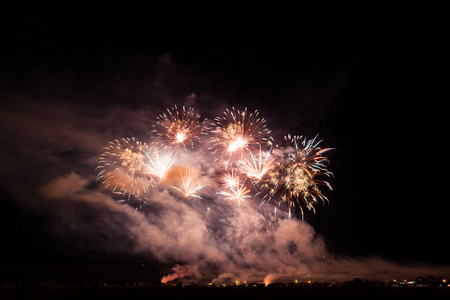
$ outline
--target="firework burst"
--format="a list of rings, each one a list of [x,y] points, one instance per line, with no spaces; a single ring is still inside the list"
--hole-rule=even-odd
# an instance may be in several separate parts
[[[218,177],[218,181],[226,191],[221,191],[216,193],[224,196],[226,200],[236,201],[240,205],[241,201],[245,201],[243,200],[250,197],[250,191],[245,185],[245,176],[234,169],[222,172]]]
[[[240,205],[241,201],[244,201],[245,198],[249,198],[252,196],[248,195],[250,191],[245,185],[244,183],[240,184],[239,183],[235,186],[230,187],[227,191],[223,191],[217,192],[217,194],[225,196],[224,200],[238,201],[236,202]]]
[[[137,142],[133,136],[132,138],[111,141],[108,146],[104,148],[104,152],[99,156],[97,169],[100,170],[97,176],[97,180],[102,182],[106,188],[111,187],[114,194],[122,195],[123,198],[129,200],[134,196],[139,199],[142,194],[146,193],[148,189],[153,183],[152,177],[147,176],[145,169],[145,153],[148,147],[145,143]]]
[[[174,163],[176,159],[175,154],[171,149],[166,149],[154,143],[149,147],[149,150],[144,152],[147,158],[145,165],[147,171],[150,176],[155,177],[160,180],[163,180],[167,171],[171,168]]]
[[[193,197],[201,199],[201,198],[197,193],[206,185],[200,185],[196,175],[192,168],[188,167],[186,167],[184,171],[180,171],[181,184],[181,188],[178,188],[174,186],[170,186],[181,193],[185,198],[189,198]]]
[[[328,160],[322,154],[332,149],[330,148],[321,149],[318,145],[321,141],[316,142],[317,135],[314,139],[308,141],[299,137],[289,135],[284,138],[286,146],[287,155],[284,156],[282,161],[276,164],[274,168],[267,173],[267,179],[262,188],[268,192],[263,200],[268,201],[273,198],[277,198],[277,202],[276,207],[279,207],[282,202],[287,204],[289,211],[289,216],[291,216],[291,210],[296,206],[300,209],[303,219],[303,211],[302,204],[304,204],[308,210],[314,210],[314,205],[320,200],[323,202],[328,201],[319,188],[319,185],[324,185],[331,189],[331,185],[321,178],[333,176],[327,169],[325,163]]]
[[[235,156],[239,157],[244,151],[266,142],[268,141],[268,134],[271,132],[266,128],[265,119],[259,117],[259,112],[257,111],[249,114],[246,107],[244,111],[236,110],[233,106],[231,110],[226,109],[223,117],[218,117],[214,119],[215,121],[212,132],[214,135],[211,139],[213,154],[220,150],[221,154],[220,159],[227,153],[231,156]]]
[[[155,132],[159,136],[163,138],[163,142],[167,145],[177,147],[181,146],[185,148],[187,145],[194,146],[195,142],[200,142],[200,135],[204,133],[202,126],[206,120],[201,121],[200,115],[195,113],[193,108],[186,109],[184,105],[180,111],[176,105],[159,116],[158,115],[156,123],[153,127],[156,128],[151,132]]]
[[[242,169],[243,169],[247,176],[255,185],[259,183],[262,179],[274,166],[273,164],[275,160],[274,158],[271,158],[270,151],[266,152],[262,152],[261,147],[258,152],[255,156],[251,151],[248,152],[251,159],[244,158],[241,164]]]
[[[229,189],[238,187],[240,184],[244,182],[244,180],[243,175],[233,168],[231,171],[226,171],[221,173],[218,177],[218,181],[225,189]]]

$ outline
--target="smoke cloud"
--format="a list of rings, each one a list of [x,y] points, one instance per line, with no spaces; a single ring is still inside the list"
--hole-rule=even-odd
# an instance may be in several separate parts
[[[237,281],[259,282],[292,281],[296,279],[311,280],[344,280],[356,277],[372,279],[381,279],[412,276],[419,274],[446,274],[448,268],[443,267],[416,265],[400,265],[378,257],[357,258],[339,257],[327,251],[323,238],[317,235],[311,225],[293,218],[287,219],[284,212],[279,212],[277,219],[273,218],[273,209],[268,206],[260,206],[247,202],[239,206],[219,199],[186,200],[176,196],[165,190],[156,193],[148,205],[150,209],[136,210],[129,206],[124,207],[113,201],[111,197],[95,189],[88,188],[89,181],[78,174],[70,173],[65,176],[54,179],[43,186],[40,191],[48,205],[46,213],[50,215],[54,221],[55,231],[62,238],[78,241],[79,246],[110,252],[133,253],[150,255],[162,263],[180,262],[162,280],[166,282],[174,280],[225,283]]]

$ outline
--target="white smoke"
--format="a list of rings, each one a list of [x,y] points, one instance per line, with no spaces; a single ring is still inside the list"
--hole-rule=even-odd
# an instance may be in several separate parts
[[[136,210],[129,206],[123,207],[102,192],[88,188],[88,181],[77,174],[71,173],[51,181],[42,187],[40,191],[47,201],[64,202],[61,206],[51,203],[46,208],[54,220],[65,221],[54,225],[58,227],[61,236],[69,236],[76,240],[83,240],[83,247],[113,252],[148,254],[163,263],[179,262],[162,280],[166,282],[175,280],[188,282],[193,281],[228,283],[237,281],[262,282],[305,280],[344,280],[356,277],[371,279],[383,279],[399,276],[414,276],[418,274],[448,274],[449,269],[445,267],[400,265],[378,257],[360,258],[338,257],[327,251],[325,243],[309,224],[295,219],[288,219],[282,212],[274,219],[272,207],[268,205],[260,207],[249,201],[240,204],[230,203],[218,198],[210,199],[204,195],[205,199],[200,200],[184,199],[166,190],[157,191],[148,204],[150,209]],[[76,212],[81,203],[96,218],[89,218],[89,227],[85,226],[86,212]],[[99,243],[95,236],[102,236],[103,245]]]

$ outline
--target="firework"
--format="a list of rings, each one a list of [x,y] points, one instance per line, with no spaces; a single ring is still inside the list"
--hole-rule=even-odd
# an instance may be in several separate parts
[[[175,161],[175,153],[170,149],[164,149],[160,146],[154,143],[149,147],[149,150],[144,152],[147,158],[145,165],[147,171],[150,176],[155,177],[160,180],[164,179],[166,172],[171,168]]]
[[[97,168],[101,171],[98,173],[97,180],[102,182],[106,187],[112,187],[113,193],[121,195],[128,200],[133,196],[139,198],[141,194],[146,193],[153,182],[152,178],[146,175],[145,166],[145,153],[147,148],[146,144],[135,140],[135,138],[124,138],[121,140],[115,140],[108,145],[98,159],[99,164]]]
[[[327,186],[331,191],[331,185],[324,179],[333,175],[327,169],[327,158],[323,155],[332,148],[320,148],[317,136],[310,140],[297,136],[288,135],[284,137],[284,144],[268,151],[263,150],[266,144],[272,147],[272,142],[264,119],[259,117],[259,112],[248,113],[246,108],[242,111],[233,108],[225,110],[223,116],[216,118],[211,131],[212,135],[210,148],[215,164],[212,168],[222,170],[216,180],[221,186],[222,191],[216,193],[239,204],[250,196],[250,188],[261,187],[256,195],[263,194],[262,204],[276,199],[275,211],[286,202],[290,216],[294,208],[300,209],[303,218],[303,207],[315,212],[315,205],[320,201],[324,203],[329,201],[322,193],[320,187]],[[177,147],[193,146],[196,141],[200,141],[200,135],[204,134],[202,126],[205,121],[200,121],[200,116],[194,113],[194,109],[174,106],[158,117],[153,132],[163,139],[161,144],[155,143],[148,145],[131,138],[112,141],[100,156],[97,180],[101,180],[105,187],[112,187],[113,193],[121,195],[124,202],[133,199],[144,199],[150,187],[160,184],[163,189],[169,187],[179,192],[186,198],[201,198],[198,193],[204,186],[199,183],[197,174],[189,167],[174,166]],[[191,160],[190,155],[179,153],[181,159]]]
[[[239,186],[242,181],[243,183],[243,176],[241,173],[237,172],[238,171],[234,169],[230,171],[223,172],[219,175],[218,180],[225,189],[235,188]]]
[[[256,156],[251,151],[249,151],[250,159],[244,158],[241,165],[247,176],[255,185],[262,179],[264,175],[274,167],[272,163],[276,160],[270,156],[270,151],[266,152],[262,152],[261,146]]]
[[[316,142],[317,135],[314,139],[308,141],[299,137],[289,135],[285,137],[287,156],[284,157],[282,162],[277,163],[272,170],[267,173],[267,179],[262,187],[267,191],[267,195],[263,198],[267,201],[277,196],[277,208],[283,202],[287,204],[289,211],[289,216],[291,216],[291,210],[297,205],[303,215],[302,202],[308,210],[314,210],[314,205],[320,200],[324,202],[328,200],[319,189],[319,185],[324,185],[331,189],[330,184],[321,178],[325,176],[329,177],[333,174],[327,170],[325,163],[328,159],[321,155],[332,148],[321,149],[318,145],[321,141]]]
[[[266,128],[265,119],[259,117],[259,113],[258,111],[248,114],[246,107],[244,111],[236,110],[233,106],[232,110],[226,109],[223,117],[219,117],[215,118],[214,128],[211,132],[215,135],[211,138],[213,154],[220,149],[222,154],[220,158],[221,160],[226,152],[231,155],[241,155],[243,150],[247,150],[255,146],[268,141],[268,134],[271,132]]]
[[[195,142],[200,142],[200,135],[204,133],[202,126],[206,120],[200,121],[200,115],[195,113],[193,108],[186,109],[184,105],[180,111],[176,105],[170,109],[167,109],[167,113],[164,113],[158,116],[153,132],[155,132],[158,136],[162,137],[165,144],[176,147],[181,146],[185,148],[189,144],[192,148]]]
[[[182,195],[186,198],[195,197],[201,199],[201,198],[198,194],[197,196],[198,191],[202,189],[205,186],[199,184],[199,180],[195,177],[197,177],[192,168],[186,167],[184,171],[185,172],[180,171],[181,183],[181,188],[178,188],[174,186],[170,186],[173,188],[182,193]]]
[[[252,196],[248,195],[251,191],[245,186],[243,182],[242,184],[238,184],[235,186],[230,187],[227,191],[223,191],[217,192],[217,194],[225,196],[225,200],[238,201],[236,202],[240,205],[240,201],[244,201],[245,198],[249,198]]]
[[[249,197],[250,190],[245,186],[245,179],[243,174],[239,173],[236,169],[231,169],[233,170],[223,172],[219,175],[218,180],[226,191],[217,192],[217,194],[225,196],[225,199],[235,201],[240,205],[240,202]]]

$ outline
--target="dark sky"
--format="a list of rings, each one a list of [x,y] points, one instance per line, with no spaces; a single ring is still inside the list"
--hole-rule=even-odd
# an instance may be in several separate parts
[[[123,252],[105,251],[86,240],[70,241],[81,237],[69,230],[73,237],[55,229],[65,221],[48,202],[40,204],[39,190],[53,179],[75,172],[91,180],[89,188],[95,189],[95,161],[107,141],[133,135],[145,140],[155,116],[167,107],[182,104],[195,94],[195,103],[210,120],[222,109],[233,105],[260,111],[278,141],[287,133],[312,137],[319,133],[324,147],[336,148],[329,154],[333,191],[326,193],[331,205],[317,206],[316,213],[306,212],[305,219],[323,239],[329,252],[346,257],[380,257],[402,263],[413,261],[443,265],[450,264],[448,237],[447,152],[447,118],[444,88],[444,20],[438,11],[413,9],[409,13],[389,11],[374,12],[362,7],[344,12],[312,10],[295,5],[255,5],[242,2],[223,1],[195,7],[177,2],[151,7],[112,7],[72,6],[60,4],[4,9],[0,23],[0,95],[2,109],[0,162],[1,192],[0,228],[2,239],[2,281],[40,278],[105,278],[138,280],[159,278],[159,271],[151,259]],[[107,237],[108,241],[121,241],[119,237]],[[152,266],[143,271],[143,263]]]

